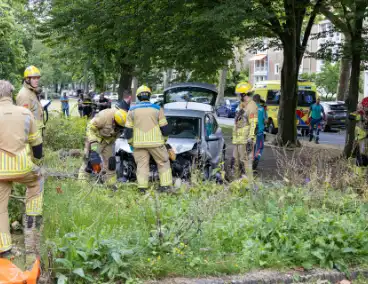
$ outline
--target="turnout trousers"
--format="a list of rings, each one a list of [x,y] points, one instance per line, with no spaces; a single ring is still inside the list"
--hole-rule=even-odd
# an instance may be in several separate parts
[[[253,172],[252,168],[253,156],[253,149],[250,151],[247,150],[247,144],[234,144],[233,157],[235,173],[236,178],[239,178],[241,175],[242,169],[244,170],[248,179],[251,180],[253,179]]]
[[[41,175],[40,170],[36,172],[30,172],[21,177],[17,177],[13,179],[8,179],[0,180],[0,253],[10,250],[12,247],[10,232],[9,218],[8,213],[8,203],[12,188],[14,182],[19,183],[26,185],[27,189],[26,194],[26,218],[40,216],[42,215],[43,194],[44,180],[43,176]]]
[[[171,167],[169,159],[168,151],[164,145],[152,148],[134,148],[133,152],[135,161],[137,165],[137,180],[139,189],[148,189],[149,176],[150,168],[149,169],[150,156],[152,156],[157,165],[158,171],[159,172],[160,186],[172,186],[172,174]]]

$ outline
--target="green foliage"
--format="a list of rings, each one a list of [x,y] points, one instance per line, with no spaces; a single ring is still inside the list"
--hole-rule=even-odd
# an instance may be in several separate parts
[[[21,86],[22,73],[25,67],[27,52],[31,38],[25,27],[29,25],[28,16],[24,8],[25,1],[17,1],[5,0],[0,3],[0,78],[10,80],[17,88]]]
[[[317,74],[316,78],[316,82],[317,86],[323,90],[326,97],[327,99],[329,96],[333,97],[336,93],[339,80],[339,76],[340,64],[338,63],[333,64],[331,63],[326,63],[323,67],[320,73]]]
[[[54,267],[59,277],[66,277],[74,281],[88,283],[88,278],[93,277],[96,284],[105,281],[115,281],[138,277],[142,278],[161,277],[169,275],[197,276],[242,273],[251,269],[272,267],[277,268],[304,266],[307,270],[313,267],[331,268],[335,266],[343,270],[350,266],[367,261],[368,233],[365,222],[368,215],[366,201],[360,199],[354,193],[329,190],[311,190],[307,188],[286,187],[281,184],[260,185],[257,191],[248,191],[246,183],[240,184],[231,191],[210,183],[198,184],[189,191],[182,189],[177,196],[162,195],[152,192],[145,196],[139,195],[134,186],[121,185],[118,191],[113,194],[103,187],[85,185],[72,181],[57,182],[49,180],[46,185],[44,237],[54,255]],[[64,192],[60,195],[54,188],[58,183]]]
[[[62,115],[57,115],[50,118],[47,124],[45,135],[45,146],[55,151],[62,149],[82,149],[84,146],[86,131],[87,119],[85,118],[74,117],[66,118],[62,117]]]
[[[234,96],[235,90],[235,88],[238,83],[242,81],[249,81],[249,69],[240,71],[240,72],[236,70],[234,64],[232,64],[228,70],[227,73],[226,85],[225,92],[225,96]]]
[[[10,219],[10,223],[11,225],[14,221],[18,221],[20,223],[21,223],[23,214],[25,214],[25,199],[26,187],[23,185],[18,184],[14,184],[12,192],[12,195],[15,197],[10,198],[8,207],[8,211]],[[13,198],[16,197],[18,198]]]

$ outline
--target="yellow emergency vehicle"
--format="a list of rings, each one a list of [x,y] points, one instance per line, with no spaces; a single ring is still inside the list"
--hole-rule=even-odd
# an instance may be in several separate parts
[[[253,95],[259,94],[263,100],[265,100],[267,106],[268,118],[269,116],[268,124],[269,132],[275,134],[278,132],[278,119],[279,105],[281,93],[280,90],[281,84],[280,80],[273,80],[271,81],[261,81],[254,84],[253,89]],[[304,132],[308,132],[309,125],[308,120],[308,112],[311,105],[315,103],[318,96],[316,86],[313,82],[302,80],[298,80],[298,102],[296,112],[296,118],[297,128]]]

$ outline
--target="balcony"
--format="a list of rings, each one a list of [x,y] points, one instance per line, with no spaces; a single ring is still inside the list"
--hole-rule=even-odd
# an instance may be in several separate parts
[[[258,66],[258,67],[256,66],[254,70],[254,75],[257,76],[267,76],[268,70],[267,66]]]

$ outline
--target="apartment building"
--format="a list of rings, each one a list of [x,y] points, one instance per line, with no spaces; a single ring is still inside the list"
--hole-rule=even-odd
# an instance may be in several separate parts
[[[283,50],[268,49],[265,51],[260,51],[247,58],[251,84],[263,80],[281,80],[281,71],[283,60]],[[342,34],[338,32],[334,32],[331,22],[327,20],[323,20],[312,27],[311,35],[308,43],[307,50],[309,52],[316,52],[325,42],[332,42],[341,43],[342,38]],[[309,57],[306,55],[303,59],[300,67],[299,74],[304,73],[316,73],[320,72],[324,64],[324,61]],[[319,38],[315,40],[315,35],[320,33],[323,32]],[[337,46],[331,47],[335,53]],[[242,65],[246,65],[244,61]]]

